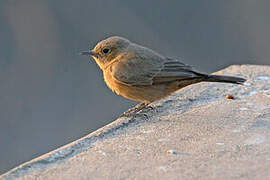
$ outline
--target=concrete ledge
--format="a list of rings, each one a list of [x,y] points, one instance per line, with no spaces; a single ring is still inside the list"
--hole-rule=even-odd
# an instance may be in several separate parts
[[[17,167],[2,175],[0,179],[111,179],[199,179],[269,179],[270,173],[270,66],[241,65],[243,66],[232,66],[216,73],[241,76],[248,79],[245,86],[216,83],[202,83],[190,86],[179,91],[167,98],[152,104],[153,109],[146,109],[130,117],[121,117],[112,123],[74,142]],[[235,98],[226,97],[229,93]]]

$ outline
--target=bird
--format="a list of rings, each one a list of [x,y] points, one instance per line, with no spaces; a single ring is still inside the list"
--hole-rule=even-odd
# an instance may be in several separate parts
[[[214,75],[203,73],[196,70],[191,66],[186,64],[175,58],[169,58],[162,55],[149,48],[143,46],[135,43],[125,38],[117,36],[112,36],[98,42],[92,50],[82,51],[79,55],[91,56],[95,61],[103,72],[104,79],[108,87],[117,94],[129,99],[140,102],[145,105],[163,98],[182,88],[183,88],[192,84],[203,82],[215,82],[224,83],[243,84],[247,79],[232,76]]]

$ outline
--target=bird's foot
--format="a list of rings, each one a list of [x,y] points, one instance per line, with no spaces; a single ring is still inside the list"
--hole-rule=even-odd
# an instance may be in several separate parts
[[[132,116],[138,113],[139,113],[143,112],[142,113],[146,112],[150,110],[153,110],[154,108],[148,104],[146,103],[143,103],[139,104],[125,112],[120,116],[123,117],[123,116],[126,117]]]

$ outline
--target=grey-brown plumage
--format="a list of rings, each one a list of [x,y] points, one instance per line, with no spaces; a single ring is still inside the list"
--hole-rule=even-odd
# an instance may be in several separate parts
[[[190,66],[183,63],[178,60],[165,57],[148,48],[139,45],[131,42],[125,38],[114,36],[99,42],[92,51],[86,51],[80,54],[85,55],[92,56],[102,70],[106,84],[116,93],[130,99],[146,103],[149,103],[167,96],[173,92],[184,87],[192,84],[206,81],[207,82],[217,82],[241,84],[245,81],[245,79],[236,77],[228,76],[210,75],[198,72]]]

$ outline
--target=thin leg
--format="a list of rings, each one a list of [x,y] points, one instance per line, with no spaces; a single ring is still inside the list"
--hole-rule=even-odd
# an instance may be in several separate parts
[[[150,104],[147,103],[142,103],[135,106],[135,107],[130,109],[122,114],[121,116],[131,116],[135,114],[144,110],[146,110],[146,111],[150,109],[151,110],[155,109],[154,108],[148,105]]]

